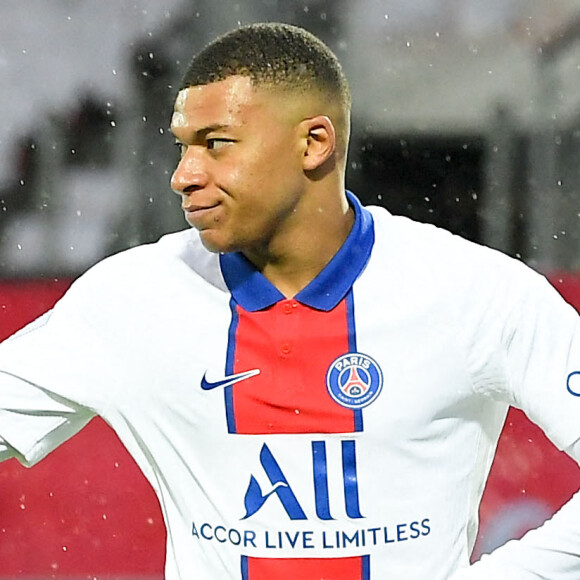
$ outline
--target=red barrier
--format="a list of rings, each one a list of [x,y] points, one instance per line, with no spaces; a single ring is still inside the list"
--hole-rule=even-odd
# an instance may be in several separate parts
[[[161,579],[163,575],[165,532],[158,503],[152,490],[112,430],[101,419],[95,419],[80,433],[31,470],[27,470],[12,460],[0,465],[0,578],[115,578],[124,577]],[[481,531],[475,551],[477,556],[539,524],[547,515],[560,507],[580,485],[580,473],[575,463],[552,446],[541,432],[518,412],[510,411],[481,509]],[[0,282],[0,340],[50,307],[68,287],[69,281],[33,281]],[[554,284],[569,302],[580,308],[580,276],[558,275],[553,277]]]

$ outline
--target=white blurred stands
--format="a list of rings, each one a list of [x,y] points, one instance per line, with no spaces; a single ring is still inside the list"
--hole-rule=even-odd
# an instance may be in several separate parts
[[[0,276],[78,273],[106,254],[185,226],[168,181],[176,159],[167,130],[176,86],[191,54],[217,34],[242,23],[263,20],[287,21],[306,26],[329,43],[343,62],[354,91],[354,127],[349,181],[363,199],[436,223],[525,259],[541,269],[580,269],[578,222],[580,135],[579,102],[580,98],[579,0],[418,0],[410,4],[391,0],[257,0],[31,0],[0,5],[0,71],[4,81],[0,105]]]

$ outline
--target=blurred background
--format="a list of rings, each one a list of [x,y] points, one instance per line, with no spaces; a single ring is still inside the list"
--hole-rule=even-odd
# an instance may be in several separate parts
[[[410,3],[385,0],[243,0],[25,0],[6,0],[0,7],[0,269],[3,275],[77,274],[105,255],[137,243],[155,240],[163,233],[185,227],[182,215],[167,183],[177,159],[168,126],[177,85],[190,57],[214,36],[240,24],[262,20],[279,20],[303,25],[324,39],[338,54],[351,81],[354,95],[353,133],[348,183],[365,202],[383,205],[395,212],[441,225],[464,236],[497,247],[543,270],[574,269],[580,265],[577,234],[580,143],[579,91],[580,76],[580,2],[573,0],[416,0]]]
[[[178,199],[168,186],[178,156],[168,126],[179,80],[191,56],[219,33],[253,21],[283,21],[304,26],[328,43],[341,60],[352,85],[354,104],[348,185],[365,203],[383,205],[393,212],[442,226],[469,239],[496,247],[544,272],[572,304],[580,306],[580,57],[580,0],[272,0],[3,0],[0,9],[0,339],[50,306],[74,278],[106,255],[185,227]],[[0,578],[161,578],[164,531],[156,500],[106,425],[96,423],[29,473],[12,462],[0,466]],[[580,481],[577,468],[560,455],[519,414],[510,414],[482,512],[482,531],[475,556],[534,526],[562,503]]]

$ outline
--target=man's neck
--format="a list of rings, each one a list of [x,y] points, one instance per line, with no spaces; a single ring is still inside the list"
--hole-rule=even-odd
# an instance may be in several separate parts
[[[288,298],[293,297],[309,284],[326,266],[342,246],[351,231],[354,221],[354,210],[349,207],[344,208],[335,208],[331,213],[321,212],[321,217],[312,224],[308,224],[298,235],[294,235],[291,240],[281,243],[279,252],[270,248],[263,252],[243,252],[246,256],[275,287]]]

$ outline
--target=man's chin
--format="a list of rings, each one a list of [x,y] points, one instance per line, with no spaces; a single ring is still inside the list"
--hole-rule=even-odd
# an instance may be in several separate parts
[[[217,239],[216,236],[212,235],[212,232],[206,231],[199,231],[200,238],[203,245],[209,252],[216,253],[230,253],[238,250],[230,244],[226,243],[222,240]]]

